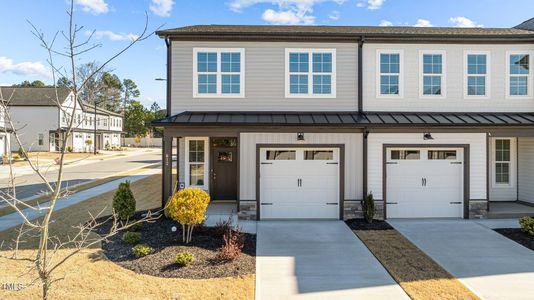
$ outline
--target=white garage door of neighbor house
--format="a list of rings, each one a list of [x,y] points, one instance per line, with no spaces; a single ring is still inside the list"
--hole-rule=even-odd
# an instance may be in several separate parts
[[[387,206],[386,213],[388,218],[420,218],[453,217],[458,218],[463,216],[463,148],[457,148],[446,149],[440,148],[388,148],[387,152],[386,195]]]
[[[317,219],[322,218],[335,219],[339,218],[339,149],[311,148],[261,148],[260,153],[260,219]]]

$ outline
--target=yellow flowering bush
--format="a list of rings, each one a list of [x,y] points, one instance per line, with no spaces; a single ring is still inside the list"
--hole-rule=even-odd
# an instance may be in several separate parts
[[[210,197],[204,190],[197,188],[186,188],[179,191],[172,196],[168,202],[165,209],[165,215],[170,218],[178,222],[182,225],[182,237],[184,242],[189,243],[191,239],[194,226],[200,224],[204,221],[207,208],[210,201]]]

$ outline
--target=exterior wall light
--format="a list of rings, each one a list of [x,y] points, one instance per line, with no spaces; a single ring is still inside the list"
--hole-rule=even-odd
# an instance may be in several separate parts
[[[423,138],[425,140],[434,140],[434,139],[431,134],[432,133],[424,133]]]
[[[305,140],[304,135],[304,133],[302,132],[298,132],[297,135],[297,141],[303,141]]]

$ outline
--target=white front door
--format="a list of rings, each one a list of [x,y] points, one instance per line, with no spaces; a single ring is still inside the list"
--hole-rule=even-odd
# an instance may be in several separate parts
[[[419,218],[452,217],[458,218],[463,216],[463,148],[457,148],[446,149],[442,148],[388,148],[387,153],[386,193],[387,201],[386,213],[388,218]]]
[[[309,219],[326,218],[335,219],[339,218],[339,149],[335,148],[330,149],[320,148],[261,148],[260,153],[260,219]]]

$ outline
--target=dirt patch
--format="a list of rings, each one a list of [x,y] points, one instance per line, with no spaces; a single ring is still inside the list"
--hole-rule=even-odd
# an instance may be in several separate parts
[[[183,243],[181,239],[181,226],[176,222],[163,216],[154,222],[144,223],[140,231],[142,238],[140,243],[150,245],[154,250],[153,254],[140,258],[136,258],[131,251],[132,246],[122,241],[122,234],[112,237],[109,241],[102,244],[102,248],[107,258],[123,267],[138,273],[161,277],[172,278],[202,279],[250,275],[255,273],[255,262],[256,236],[251,234],[245,234],[245,243],[242,254],[235,260],[231,262],[221,263],[216,260],[217,251],[223,244],[222,234],[215,228],[201,227],[195,229],[193,239],[190,244]],[[184,267],[177,266],[174,261],[177,254],[183,251],[191,252],[195,256],[195,261]],[[104,225],[100,232],[105,233],[107,229]],[[172,232],[171,227],[176,227],[178,231]]]
[[[515,228],[501,228],[499,229],[494,229],[495,231],[508,238],[532,250],[534,250],[534,236],[528,234],[521,231],[521,229]]]
[[[423,299],[480,299],[449,273],[409,241],[397,231],[393,229],[387,230],[354,230],[355,234],[359,237],[392,276],[412,299],[416,300]]]
[[[362,219],[350,219],[345,221],[346,224],[353,230],[389,230],[394,228],[388,223],[384,221],[380,220],[373,220],[373,222],[369,224],[366,220]]]

